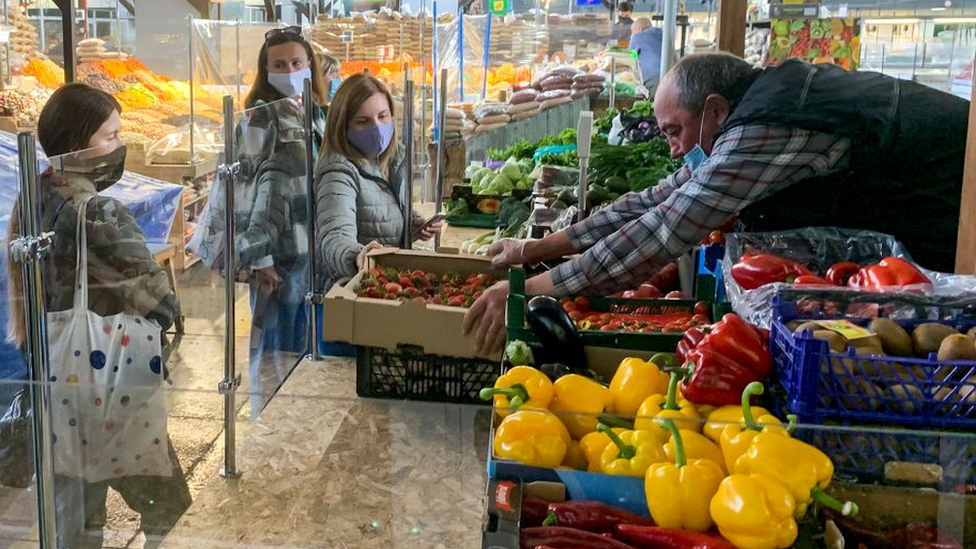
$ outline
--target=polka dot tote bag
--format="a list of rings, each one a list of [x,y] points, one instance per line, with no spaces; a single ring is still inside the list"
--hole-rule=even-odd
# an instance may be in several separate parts
[[[88,310],[88,260],[85,215],[90,199],[86,199],[79,209],[77,235],[76,285],[72,310],[47,313],[51,373],[51,396],[55,467],[57,473],[94,482],[134,475],[170,476],[173,466],[168,455],[165,393],[160,387],[163,380],[160,336],[161,328],[154,321],[124,313],[103,317]]]

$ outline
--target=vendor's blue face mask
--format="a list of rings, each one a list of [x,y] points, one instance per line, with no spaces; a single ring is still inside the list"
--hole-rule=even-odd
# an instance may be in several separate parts
[[[704,113],[703,111],[700,127],[698,142],[694,148],[684,155],[683,159],[686,165],[688,165],[693,172],[707,160],[708,156],[701,146],[701,138],[703,127],[704,117]]]

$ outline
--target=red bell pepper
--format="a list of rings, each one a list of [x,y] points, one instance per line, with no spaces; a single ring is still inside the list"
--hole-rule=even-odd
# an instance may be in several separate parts
[[[903,259],[894,257],[883,258],[878,264],[862,268],[848,281],[849,287],[865,289],[883,289],[887,287],[898,287],[919,284],[928,284],[932,282],[913,264]]]
[[[731,405],[741,401],[741,393],[749,383],[760,380],[756,373],[745,366],[723,355],[704,343],[687,354],[685,378],[681,385],[682,395],[691,402],[716,406]]]
[[[826,273],[826,280],[832,284],[838,286],[847,286],[849,279],[861,269],[859,264],[852,262],[838,262],[831,266]]]
[[[772,356],[769,350],[767,340],[762,339],[752,326],[736,314],[730,313],[723,316],[722,320],[712,326],[711,330],[698,347],[707,346],[727,358],[749,369],[757,380],[762,380],[768,375],[772,367]]]
[[[617,537],[630,542],[640,549],[735,549],[734,545],[722,538],[702,533],[685,530],[622,524],[617,527]]]
[[[793,282],[796,285],[816,285],[827,286],[834,285],[825,279],[815,275],[803,275],[795,278]]]
[[[562,549],[581,547],[589,549],[634,549],[633,547],[625,543],[600,534],[574,528],[553,526],[525,528],[520,530],[520,549],[535,549],[541,546],[546,546]]]
[[[550,520],[554,520],[555,525],[571,527],[597,533],[612,532],[618,524],[632,524],[653,526],[654,522],[649,518],[640,516],[622,509],[602,503],[593,501],[567,501],[569,502],[551,504],[547,507],[551,518],[544,523],[550,526]]]
[[[770,254],[744,254],[732,268],[731,273],[735,281],[745,290],[751,290],[767,284],[782,282],[791,283],[800,276],[813,274],[810,270],[797,262]]]
[[[676,350],[676,356],[679,363],[683,364],[686,359],[687,353],[695,348],[705,339],[707,332],[711,328],[704,328],[694,327],[685,331],[683,338],[678,344]]]

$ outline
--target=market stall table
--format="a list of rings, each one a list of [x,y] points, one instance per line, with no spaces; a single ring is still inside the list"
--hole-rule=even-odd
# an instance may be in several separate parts
[[[238,443],[238,465],[243,474],[237,481],[214,476],[196,498],[193,505],[162,544],[163,549],[225,545],[372,548],[413,547],[447,548],[479,546],[480,541],[490,409],[446,404],[356,399],[354,362],[345,358],[302,363]]]

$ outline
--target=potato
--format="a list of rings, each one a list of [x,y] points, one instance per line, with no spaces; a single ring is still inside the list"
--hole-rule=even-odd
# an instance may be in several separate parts
[[[793,331],[793,333],[800,333],[807,330],[813,332],[825,329],[817,322],[813,321],[805,321],[798,325]]]
[[[880,338],[884,352],[890,355],[897,356],[908,357],[913,355],[913,346],[911,337],[905,329],[893,320],[886,318],[876,318],[869,324],[868,329]]]
[[[883,392],[873,383],[859,378],[863,376],[863,369],[852,359],[842,359],[840,360],[831,360],[829,367],[834,376],[833,382],[837,385],[837,392],[841,394],[838,404],[844,408],[857,411],[873,411],[880,408]]]
[[[955,328],[943,324],[933,323],[926,323],[920,325],[913,330],[912,335],[913,348],[917,356],[925,357],[932,353],[938,352],[943,340],[949,336],[960,333]]]
[[[826,330],[820,329],[813,332],[813,337],[827,342],[831,351],[836,352],[844,352],[847,347],[847,343],[844,337],[838,333],[831,330]]]
[[[937,357],[939,361],[952,361],[961,360],[976,361],[976,344],[974,340],[965,335],[955,333],[943,339],[938,349]]]
[[[890,399],[895,402],[888,401],[888,405],[894,411],[904,411],[911,414],[916,413],[916,402],[920,405],[924,402],[924,394],[919,388],[914,385],[904,384],[899,384],[888,387]]]

